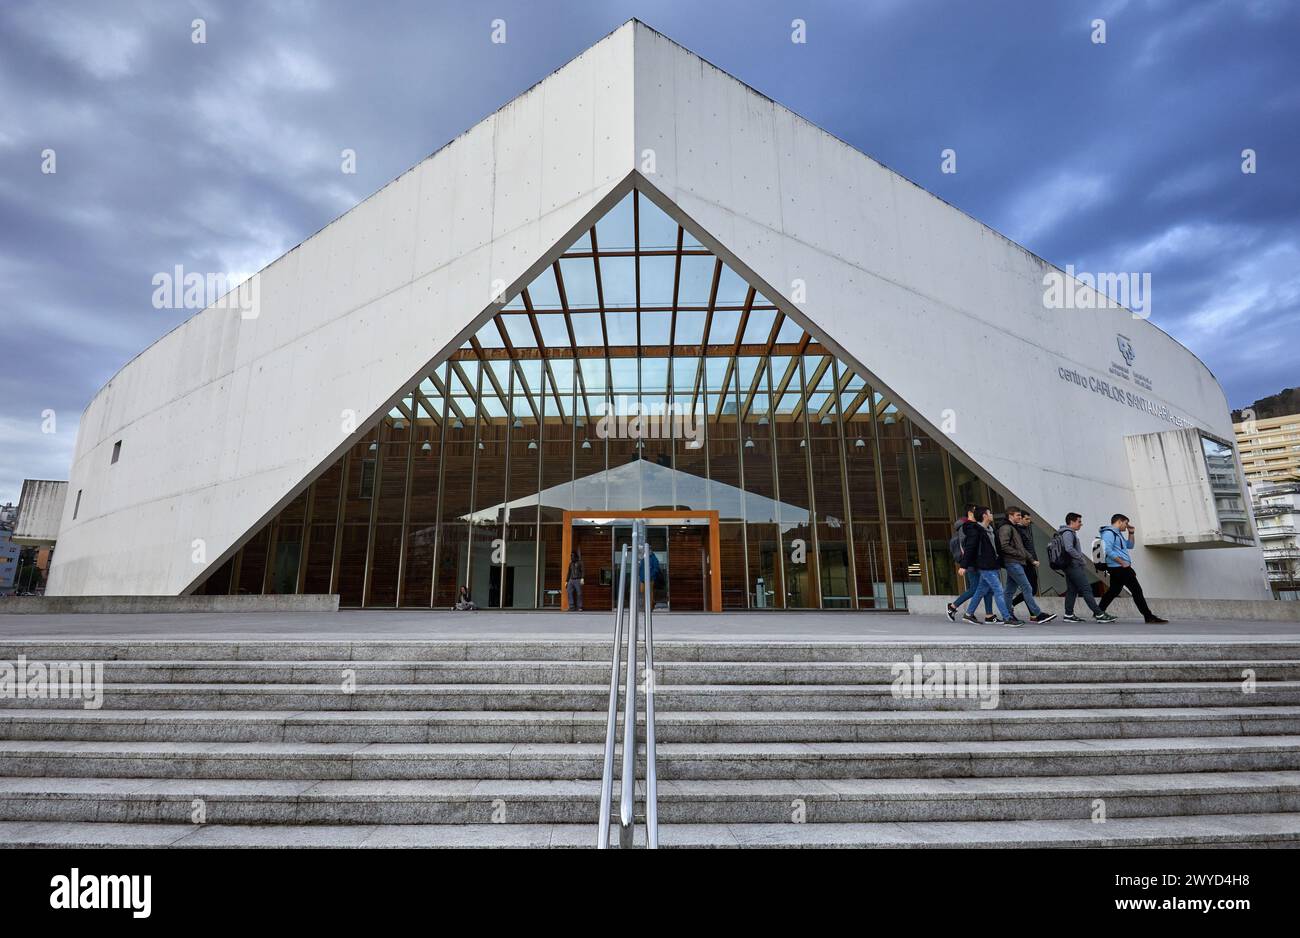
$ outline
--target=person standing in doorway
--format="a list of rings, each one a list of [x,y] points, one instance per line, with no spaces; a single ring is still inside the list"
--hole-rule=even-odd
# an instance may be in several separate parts
[[[1067,583],[1063,621],[1082,622],[1080,618],[1074,615],[1075,600],[1081,596],[1093,613],[1094,621],[1106,623],[1116,620],[1100,608],[1093,596],[1092,587],[1086,572],[1088,560],[1080,548],[1077,531],[1082,527],[1082,514],[1071,512],[1065,516],[1065,524],[1059,528],[1053,539],[1056,545],[1049,545],[1049,561],[1054,556],[1059,556],[1061,561],[1052,560],[1053,567],[1065,576]]]
[[[646,558],[645,556],[636,562],[636,582],[642,584],[649,599],[650,608],[653,608],[654,596],[654,589],[659,585],[661,578],[661,565],[654,550],[647,544],[643,544],[642,549],[648,557],[649,565],[649,582],[645,582],[645,571],[643,562]]]
[[[577,551],[572,551],[566,574],[566,587],[569,611],[583,612],[583,589],[585,576],[583,563]]]
[[[1112,516],[1110,525],[1100,528],[1100,534],[1110,584],[1100,603],[1100,607],[1103,612],[1125,587],[1130,591],[1135,605],[1148,624],[1164,624],[1168,621],[1156,615],[1147,605],[1142,588],[1132,567],[1130,552],[1135,546],[1136,530],[1125,515],[1118,513]]]

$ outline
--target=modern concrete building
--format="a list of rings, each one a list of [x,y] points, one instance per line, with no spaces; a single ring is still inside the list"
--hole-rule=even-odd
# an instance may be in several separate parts
[[[1281,416],[1246,420],[1234,424],[1234,430],[1245,475],[1250,485],[1284,483],[1290,481],[1300,481],[1300,413]]]
[[[446,607],[465,583],[480,606],[559,608],[568,553],[584,558],[589,609],[608,601],[612,550],[629,518],[650,519],[670,609],[905,608],[910,596],[956,589],[946,541],[964,503],[1026,506],[1042,523],[1040,545],[1068,511],[1081,511],[1090,532],[1122,511],[1141,531],[1135,559],[1151,597],[1268,598],[1223,391],[1202,361],[1168,335],[990,229],[640,23],[633,20],[261,271],[237,298],[201,312],[133,359],[94,397],[83,415],[48,593],[61,595],[334,592],[350,607]],[[1055,284],[1071,292],[1065,309],[1051,301]]]

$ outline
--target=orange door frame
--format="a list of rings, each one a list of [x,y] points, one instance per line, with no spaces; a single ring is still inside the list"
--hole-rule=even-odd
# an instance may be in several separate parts
[[[561,555],[564,574],[561,593],[561,610],[568,611],[567,572],[572,546],[572,528],[574,519],[611,519],[616,520],[639,519],[668,522],[674,519],[707,519],[709,525],[710,578],[710,611],[721,611],[720,527],[720,513],[716,510],[607,510],[563,510],[562,551]]]

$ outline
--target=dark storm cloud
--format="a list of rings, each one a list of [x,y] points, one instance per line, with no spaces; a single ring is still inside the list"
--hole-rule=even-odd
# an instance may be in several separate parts
[[[503,2],[495,5],[400,2],[340,3],[9,3],[0,8],[0,500],[15,499],[23,476],[65,478],[81,408],[119,366],[190,314],[151,306],[152,276],[180,264],[188,270],[248,272],[263,266],[634,15],[1049,260],[1083,270],[1151,271],[1154,284],[1153,320],[1208,362],[1237,406],[1300,380],[1294,347],[1300,334],[1300,82],[1294,54],[1300,26],[1296,3],[1243,0],[1216,2],[981,2],[747,3]],[[1240,173],[1240,151],[1249,146],[1259,153],[1258,175]],[[489,43],[489,21],[507,19],[508,43]],[[1090,20],[1107,19],[1107,44],[1089,42]],[[939,173],[939,152],[957,150],[958,173]],[[808,44],[790,43],[790,22],[807,20]],[[342,149],[357,151],[357,174],[339,172]],[[207,44],[191,43],[193,18],[207,20]],[[57,152],[57,174],[39,172],[44,149]],[[57,433],[41,433],[44,411],[54,411]]]

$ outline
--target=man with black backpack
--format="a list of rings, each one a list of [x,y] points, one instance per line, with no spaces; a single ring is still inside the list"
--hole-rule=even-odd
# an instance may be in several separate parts
[[[963,560],[967,535],[967,525],[972,530],[980,527],[975,519],[975,512],[978,506],[973,503],[965,505],[964,516],[954,523],[954,535],[949,543],[950,550],[955,566],[960,572],[963,567]],[[947,604],[947,617],[954,622],[960,606],[974,596],[980,583],[977,571],[967,568],[964,573],[966,588],[955,600]],[[984,598],[986,622],[993,622],[996,618],[993,614],[993,598],[991,593],[985,593]]]
[[[1115,617],[1108,614],[1099,607],[1092,593],[1092,588],[1086,573],[1087,558],[1080,548],[1077,532],[1082,526],[1082,514],[1071,512],[1065,516],[1065,525],[1060,527],[1049,543],[1048,550],[1049,566],[1063,574],[1068,582],[1065,596],[1063,621],[1074,622],[1083,621],[1074,614],[1075,599],[1081,595],[1093,613],[1094,622],[1106,623],[1115,621]]]

